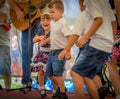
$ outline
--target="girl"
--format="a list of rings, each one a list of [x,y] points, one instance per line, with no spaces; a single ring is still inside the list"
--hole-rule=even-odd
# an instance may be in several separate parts
[[[41,17],[41,22],[40,22],[42,27],[44,30],[44,32],[42,33],[39,34],[41,35],[37,35],[33,38],[33,42],[36,43],[36,41],[39,45],[39,50],[37,54],[33,59],[33,63],[32,61],[31,66],[33,68],[31,68],[33,72],[38,72],[38,82],[39,84],[38,89],[40,92],[40,94],[42,98],[46,96],[44,84],[44,74],[46,66],[46,64],[48,56],[50,49],[50,36],[49,38],[50,34],[50,18],[49,14],[43,14]]]

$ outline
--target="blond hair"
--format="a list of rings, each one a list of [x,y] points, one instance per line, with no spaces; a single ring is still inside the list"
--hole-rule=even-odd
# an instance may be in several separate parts
[[[56,8],[58,10],[62,9],[63,10],[64,10],[64,6],[62,1],[60,0],[54,0],[48,4],[48,8]]]
[[[50,19],[50,15],[48,14],[44,14],[41,16],[41,20],[44,19]]]

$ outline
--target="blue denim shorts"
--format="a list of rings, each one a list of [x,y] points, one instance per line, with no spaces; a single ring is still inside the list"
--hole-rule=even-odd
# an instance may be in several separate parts
[[[11,73],[11,60],[10,51],[10,47],[6,46],[0,46],[0,75],[10,75]]]
[[[64,57],[62,60],[58,60],[58,57],[59,53],[64,49],[59,49],[61,50],[54,50],[50,51],[47,64],[46,67],[46,75],[49,76],[57,76],[55,75],[62,76],[63,75],[65,63],[66,61],[66,60]]]
[[[108,60],[110,57],[110,53],[107,53],[97,49],[90,46],[89,47],[89,42],[88,42],[81,48],[79,48],[79,52],[74,65],[72,68],[72,72],[73,71],[79,74],[84,77],[89,77],[87,78],[93,79],[98,72],[99,68],[104,65],[105,61],[109,61]]]

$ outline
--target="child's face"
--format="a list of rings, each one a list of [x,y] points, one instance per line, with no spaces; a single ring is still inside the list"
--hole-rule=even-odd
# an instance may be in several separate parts
[[[62,9],[58,10],[54,7],[53,8],[49,8],[49,13],[52,20],[56,21],[60,19],[62,17],[63,11]]]
[[[48,19],[44,18],[45,19],[41,19],[41,24],[42,28],[46,31],[46,30],[50,30],[50,21],[52,20]]]

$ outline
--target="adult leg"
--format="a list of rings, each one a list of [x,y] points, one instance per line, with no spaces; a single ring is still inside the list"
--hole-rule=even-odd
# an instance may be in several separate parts
[[[5,75],[3,76],[6,89],[10,89],[11,87],[11,75]]]
[[[22,84],[25,85],[29,84],[31,81],[30,75],[31,75],[30,65],[33,52],[33,44],[32,39],[33,35],[31,32],[31,41],[29,41],[29,37],[27,29],[26,31],[23,31],[22,34],[22,68],[23,72],[22,79]]]
[[[11,61],[10,52],[10,48],[7,46],[1,46],[0,49],[0,65],[1,63],[0,69],[0,73],[3,77],[6,89],[10,89],[11,85]]]

